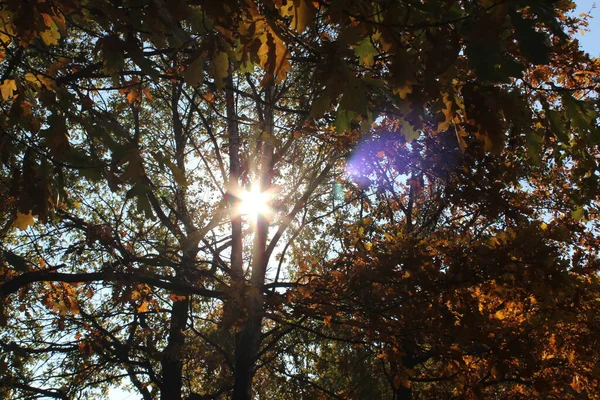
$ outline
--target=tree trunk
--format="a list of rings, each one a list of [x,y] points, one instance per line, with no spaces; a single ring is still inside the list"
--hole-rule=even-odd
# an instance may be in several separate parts
[[[401,387],[402,388],[394,389],[394,400],[411,400],[412,398],[412,392],[411,388]]]
[[[268,260],[267,253],[267,241],[270,217],[258,214],[256,223],[255,240],[253,249],[252,270],[249,289],[246,293],[246,301],[248,313],[237,340],[235,352],[235,374],[233,400],[250,400],[252,396],[252,380],[255,373],[255,366],[258,356],[262,334],[262,322],[264,314],[264,284]],[[259,144],[260,148],[260,166],[259,183],[261,191],[268,190],[271,184],[273,153],[274,149],[270,141],[263,141]],[[274,132],[274,127],[272,101],[274,87],[271,83],[266,89],[266,105],[264,111],[264,132],[271,138]]]
[[[168,344],[163,353],[163,357],[161,363],[162,371],[161,400],[181,400],[182,392],[182,374],[183,364],[181,356],[181,350],[185,342],[184,330],[187,322],[188,302],[187,296],[184,300],[174,302],[172,307],[171,316],[171,323],[168,341]]]

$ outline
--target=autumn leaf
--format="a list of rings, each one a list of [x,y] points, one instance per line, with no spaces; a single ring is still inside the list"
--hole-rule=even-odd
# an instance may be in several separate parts
[[[13,94],[17,89],[16,85],[16,81],[13,79],[5,79],[1,85],[0,86],[0,90],[2,97],[3,100],[7,100],[13,96]]]
[[[314,8],[312,0],[284,0],[287,2],[279,8],[280,14],[284,17],[291,17],[291,27],[301,34],[306,28],[312,24],[313,17],[315,16],[317,10]]]
[[[138,307],[137,307],[136,311],[139,313],[141,313],[149,311],[149,305],[147,301],[142,301]]]
[[[22,230],[26,230],[29,226],[33,226],[35,222],[34,218],[37,218],[37,215],[33,215],[31,209],[28,214],[24,214],[20,212],[17,212],[17,215],[14,224],[18,229]]]
[[[40,37],[46,46],[53,45],[57,45],[60,38],[60,34],[57,26],[55,22],[51,16],[47,14],[43,13],[42,16],[47,29],[46,29],[40,33]]]

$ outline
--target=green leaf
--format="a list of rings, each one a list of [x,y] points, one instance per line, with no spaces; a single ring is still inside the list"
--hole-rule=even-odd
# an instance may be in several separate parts
[[[203,10],[199,6],[191,8],[191,12],[188,14],[187,21],[191,24],[192,32],[198,34],[205,34],[213,29],[213,23]]]
[[[229,58],[227,53],[220,51],[216,55],[212,60],[212,64],[213,76],[215,80],[215,83],[218,89],[222,89],[224,85],[224,81],[229,74]]]
[[[182,186],[186,186],[188,184],[186,178],[181,169],[174,164],[169,158],[160,153],[156,152],[152,153],[153,157],[161,164],[166,165],[171,171],[176,182],[177,183]]]
[[[561,117],[562,113],[555,110],[551,110],[547,109],[546,114],[550,123],[551,131],[563,144],[568,145],[570,141],[568,134],[568,130],[564,122]]]
[[[153,212],[152,207],[149,200],[147,196],[147,192],[149,192],[150,188],[143,184],[136,184],[127,192],[126,197],[127,199],[136,198],[137,200],[137,211],[141,213],[143,212],[146,218],[153,220],[155,220],[155,216]]]
[[[125,56],[125,45],[117,35],[112,35],[98,40],[97,46],[100,46],[104,70],[107,74],[113,75],[123,69],[125,61],[124,54]]]
[[[541,161],[541,157],[542,149],[541,145],[543,141],[543,137],[539,135],[533,131],[528,131],[526,135],[526,143],[528,154],[532,161],[537,164]]]
[[[534,21],[529,19],[524,19],[516,13],[511,18],[515,27],[515,33],[520,47],[521,53],[533,63],[536,64],[543,64],[549,62],[549,57],[550,49],[546,43],[549,39],[546,34],[538,31],[534,28]]]
[[[351,123],[354,117],[356,117],[356,113],[343,109],[341,107],[337,110],[335,122],[336,131],[338,134],[346,131],[351,128]]]
[[[584,101],[575,99],[571,94],[565,93],[562,97],[564,107],[567,119],[570,121],[572,126],[582,131],[590,131],[592,127],[592,121],[597,117],[597,113],[592,109],[593,105]]]
[[[310,113],[310,118],[318,118],[323,116],[331,104],[331,99],[326,95],[321,95],[313,101]]]
[[[186,83],[192,86],[198,85],[203,82],[204,76],[204,59],[202,56],[198,56],[191,62],[183,73],[183,77]]]
[[[580,220],[584,218],[584,211],[583,207],[579,206],[576,209],[571,211],[571,217],[576,220]]]
[[[376,49],[373,45],[370,36],[366,37],[357,44],[354,49],[355,54],[359,57],[361,64],[362,64],[368,67],[372,66],[374,62],[374,57],[377,53]]]
[[[420,132],[408,121],[404,118],[400,118],[401,133],[403,135],[407,142],[411,142],[411,141],[419,138]]]

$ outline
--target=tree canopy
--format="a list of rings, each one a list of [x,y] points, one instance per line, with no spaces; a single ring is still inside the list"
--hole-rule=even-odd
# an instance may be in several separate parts
[[[573,34],[586,26],[586,15],[573,16],[574,2],[559,0],[351,0],[221,0],[3,0],[0,9],[0,216],[0,398],[105,399],[110,389],[123,385],[143,399],[260,399],[598,398],[600,375],[599,199],[600,155],[599,105],[600,61],[583,52]]]

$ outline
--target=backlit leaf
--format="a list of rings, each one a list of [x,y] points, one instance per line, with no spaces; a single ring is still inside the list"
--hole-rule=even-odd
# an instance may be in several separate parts
[[[0,85],[0,89],[1,95],[3,100],[7,100],[13,96],[13,94],[17,89],[16,85],[16,81],[13,79],[7,79],[3,81],[4,82]]]
[[[37,215],[33,215],[31,209],[28,214],[24,214],[20,212],[17,212],[17,215],[14,224],[18,229],[23,230],[27,229],[29,226],[33,226],[35,222],[34,218],[37,218]]]

